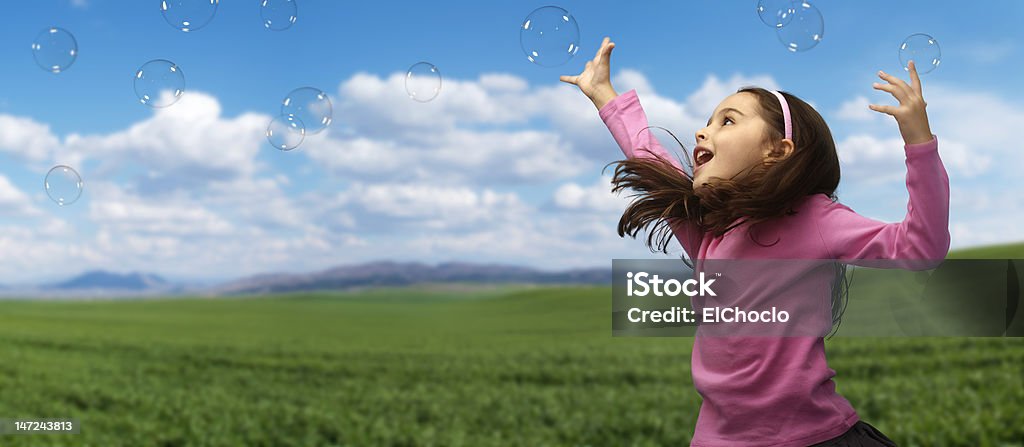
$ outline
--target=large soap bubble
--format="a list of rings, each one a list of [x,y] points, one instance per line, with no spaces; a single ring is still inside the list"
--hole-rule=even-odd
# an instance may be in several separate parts
[[[938,42],[930,35],[918,33],[907,37],[900,45],[899,52],[900,63],[904,70],[909,71],[909,60],[915,61],[916,69],[920,75],[933,71],[941,63],[941,52]]]
[[[757,7],[757,11],[760,18],[764,24],[773,28],[780,28],[790,23],[796,11],[795,1],[791,0],[759,0]]]
[[[332,106],[327,94],[320,90],[312,87],[303,87],[293,90],[282,102],[281,115],[297,117],[304,126],[306,134],[317,134],[329,126],[332,120]]]
[[[33,56],[38,66],[45,70],[56,74],[68,69],[76,59],[78,52],[77,41],[71,33],[61,28],[52,27],[43,30],[38,34],[32,44]]]
[[[212,19],[216,12],[219,0],[161,0],[161,10],[165,19],[171,26],[184,32],[197,30],[208,24]]]
[[[181,70],[177,65],[170,61],[160,59],[149,61],[137,70],[134,80],[134,90],[141,103],[150,107],[159,108],[170,106],[179,100],[185,89],[185,79]]]
[[[410,98],[419,102],[428,102],[435,98],[440,92],[442,83],[442,78],[440,72],[437,67],[430,63],[426,62],[420,62],[411,66],[408,71],[405,80],[405,85],[406,91]]]
[[[64,206],[72,204],[80,197],[83,187],[83,183],[81,178],[77,172],[71,167],[63,165],[57,165],[48,172],[44,180],[44,187],[48,196],[59,205]]]
[[[520,39],[521,47],[530,62],[543,66],[556,66],[564,64],[572,58],[579,50],[580,34],[578,25],[574,17],[564,9],[556,6],[546,6],[537,9],[530,13],[524,21],[520,31]]]
[[[824,32],[824,25],[822,16],[819,10],[808,2],[804,1],[796,4],[795,12],[789,23],[777,29],[777,35],[781,43],[791,52],[800,52],[809,50],[819,44],[823,38]]]

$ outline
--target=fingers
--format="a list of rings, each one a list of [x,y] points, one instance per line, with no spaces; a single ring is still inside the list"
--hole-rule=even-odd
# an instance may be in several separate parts
[[[884,72],[880,70],[878,73],[879,77],[893,85],[904,92],[909,94],[910,88],[902,79]]]
[[[615,46],[614,42],[610,42],[612,43],[609,43],[604,53],[603,54],[603,60],[607,62],[610,58],[611,53]]]
[[[891,84],[882,84],[875,82],[877,83],[873,83],[873,88],[891,93],[895,96],[896,87]]]
[[[910,60],[908,66],[908,70],[910,73],[911,82],[911,86],[920,96],[922,93],[921,88],[921,84],[919,75],[916,69],[916,63],[912,60]]]
[[[913,93],[912,89],[902,80],[885,72],[880,70],[878,73],[879,77],[887,81],[888,84],[876,84],[876,88],[889,92],[901,103],[905,102],[909,96]]]
[[[606,60],[610,57],[611,49],[614,48],[614,43],[610,41],[610,37],[605,37],[603,40],[601,45],[597,52],[596,57],[592,60],[595,64],[599,64]]]
[[[597,51],[595,55],[594,61],[600,60],[599,59],[603,52],[610,39],[609,37],[605,37],[603,40],[601,45]]]
[[[869,104],[869,108],[874,111],[894,116],[897,108],[893,106],[886,106],[871,104]]]
[[[597,70],[600,64],[607,66],[611,51],[614,47],[614,43],[610,41],[610,37],[605,37],[602,42],[601,46],[592,60],[586,62],[583,72],[579,75],[572,76],[568,75],[563,75],[558,79],[562,82],[573,84],[578,86],[580,81],[581,76],[586,76],[589,72],[592,77],[594,71]]]
[[[612,49],[614,48],[615,44],[614,42],[610,42],[606,37],[605,43],[602,47],[602,51],[601,54],[602,58],[605,58],[610,55]]]

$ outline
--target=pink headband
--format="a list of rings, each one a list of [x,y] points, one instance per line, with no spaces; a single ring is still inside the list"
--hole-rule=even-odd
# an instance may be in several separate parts
[[[779,100],[783,113],[784,117],[785,137],[787,139],[792,139],[792,125],[790,112],[788,104],[786,100],[782,94],[778,91],[772,91]]]

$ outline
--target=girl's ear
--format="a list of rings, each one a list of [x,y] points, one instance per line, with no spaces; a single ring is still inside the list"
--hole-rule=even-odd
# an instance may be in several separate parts
[[[795,149],[795,145],[791,139],[783,139],[773,148],[766,149],[765,157],[776,159],[780,161],[789,157],[792,155]]]

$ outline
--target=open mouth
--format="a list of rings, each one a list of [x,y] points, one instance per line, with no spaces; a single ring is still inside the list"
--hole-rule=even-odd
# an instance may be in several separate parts
[[[695,169],[711,161],[715,154],[706,148],[698,146],[694,149],[694,153]]]

